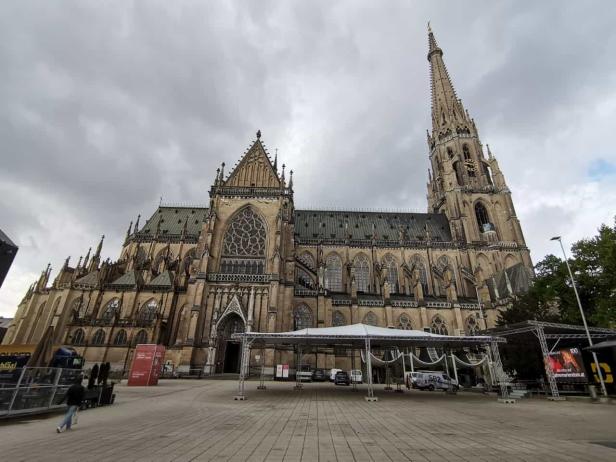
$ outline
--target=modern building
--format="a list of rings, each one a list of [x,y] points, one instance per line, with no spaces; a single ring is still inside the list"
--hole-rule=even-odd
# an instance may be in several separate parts
[[[115,369],[127,369],[137,343],[155,342],[166,345],[166,361],[181,370],[195,369],[210,373],[233,372],[239,368],[239,345],[229,340],[232,333],[247,330],[272,332],[358,323],[407,329],[422,329],[454,335],[475,333],[478,329],[494,325],[500,308],[506,307],[512,295],[527,288],[532,271],[531,259],[505,178],[494,155],[481,144],[475,123],[456,94],[443,60],[443,53],[430,30],[428,58],[431,71],[432,127],[427,139],[430,168],[427,213],[370,212],[296,209],[294,205],[293,173],[270,158],[259,133],[239,162],[226,175],[224,162],[215,175],[206,207],[162,205],[141,226],[139,216],[128,228],[122,250],[117,261],[101,261],[102,238],[92,256],[90,252],[73,267],[67,259],[50,286],[49,265],[28,291],[18,308],[5,343],[35,343],[50,324],[55,326],[55,344],[71,344],[90,362],[109,361]],[[320,367],[347,367],[347,357],[334,350],[312,354],[304,360]],[[270,350],[258,355],[270,371],[277,363],[294,363],[292,350]]]
[[[1,287],[8,272],[12,264],[18,249],[18,248],[2,230],[0,230],[0,287]]]

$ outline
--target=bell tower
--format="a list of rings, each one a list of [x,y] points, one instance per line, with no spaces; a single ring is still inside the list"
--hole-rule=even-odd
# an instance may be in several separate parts
[[[427,58],[430,64],[432,130],[427,135],[430,165],[428,188],[428,212],[445,214],[449,221],[453,239],[465,244],[498,244],[527,247],[513,204],[510,191],[496,159],[487,145],[487,158],[484,152],[475,123],[457,95],[443,60],[443,51],[438,45],[430,26],[428,26],[428,40],[429,48]]]

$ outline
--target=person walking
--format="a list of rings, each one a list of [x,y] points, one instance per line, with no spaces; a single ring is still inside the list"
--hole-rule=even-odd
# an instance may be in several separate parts
[[[66,393],[64,398],[67,402],[67,411],[61,423],[56,429],[57,433],[60,433],[64,431],[64,427],[70,431],[73,417],[82,403],[85,395],[85,389],[82,385],[82,378],[78,377],[73,385],[70,386]]]

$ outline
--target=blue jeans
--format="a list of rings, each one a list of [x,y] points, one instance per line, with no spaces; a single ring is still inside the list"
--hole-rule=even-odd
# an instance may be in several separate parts
[[[77,411],[79,406],[75,405],[69,405],[66,413],[62,421],[59,426],[60,429],[64,428],[65,425],[67,427],[66,428],[70,430],[71,429],[72,419],[74,415]]]

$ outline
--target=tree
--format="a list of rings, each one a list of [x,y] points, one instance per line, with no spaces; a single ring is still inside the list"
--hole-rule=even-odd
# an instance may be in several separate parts
[[[576,242],[572,247],[572,257],[569,262],[576,281],[579,296],[589,324],[593,326],[612,327],[616,325],[616,218],[613,229],[604,224],[599,228],[597,236]],[[497,323],[502,325],[529,320],[535,320],[578,324],[582,322],[576,298],[565,262],[554,255],[548,255],[535,266],[536,276],[528,293],[514,300],[510,308],[500,313]]]

